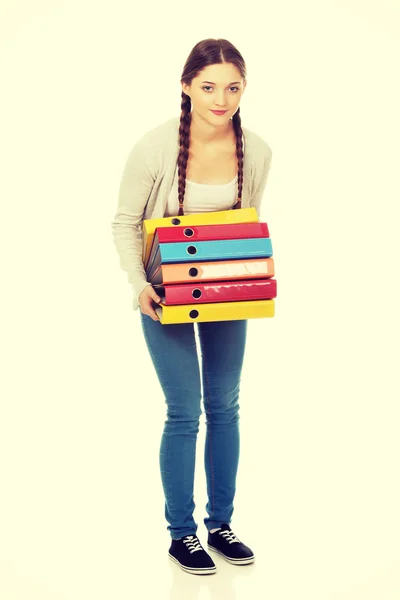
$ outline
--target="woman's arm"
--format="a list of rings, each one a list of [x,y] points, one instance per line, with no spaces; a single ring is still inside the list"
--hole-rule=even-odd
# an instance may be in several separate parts
[[[123,170],[119,191],[117,212],[112,223],[113,238],[119,255],[121,268],[127,272],[129,281],[137,298],[148,284],[142,260],[142,227],[144,211],[156,178],[155,169],[155,149],[149,136],[145,134],[134,146],[130,152]]]
[[[264,150],[262,159],[259,162],[257,168],[259,182],[251,196],[250,201],[250,207],[255,207],[259,218],[260,218],[262,198],[264,193],[270,169],[272,157],[272,152],[270,147],[264,141]]]

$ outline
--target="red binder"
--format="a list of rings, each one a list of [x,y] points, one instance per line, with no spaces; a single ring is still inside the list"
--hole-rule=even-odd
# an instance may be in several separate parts
[[[178,285],[155,286],[155,290],[161,298],[161,302],[165,305],[174,305],[204,303],[210,303],[247,300],[265,300],[275,298],[277,294],[277,283],[275,279],[260,279],[262,280],[229,281],[204,284],[187,283]]]
[[[263,222],[255,223],[242,223],[220,224],[189,226],[179,226],[161,227],[157,228],[154,234],[152,245],[146,267],[151,263],[158,246],[161,243],[167,243],[180,242],[221,240],[269,237],[269,232],[267,223]]]

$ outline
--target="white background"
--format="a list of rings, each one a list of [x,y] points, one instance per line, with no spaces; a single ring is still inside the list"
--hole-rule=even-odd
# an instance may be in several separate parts
[[[5,600],[124,600],[149,597],[168,600],[306,599],[311,600],[400,600],[399,384],[399,251],[398,238],[400,103],[399,74],[400,5],[395,1],[316,0],[269,2],[92,2],[88,0],[7,2],[0,8],[1,311],[0,530],[0,597]],[[262,218],[270,227],[278,286],[275,318],[251,321],[240,398],[241,453],[232,528],[257,554],[254,565],[236,568],[213,554],[219,573],[205,578],[187,575],[168,559],[169,538],[157,455],[167,408],[141,332],[139,312],[132,311],[132,291],[119,263],[111,232],[122,168],[133,144],[148,130],[180,113],[182,68],[194,44],[207,37],[226,38],[240,50],[248,67],[248,85],[241,103],[242,124],[261,135],[273,149],[273,161],[263,201]],[[202,414],[198,441],[195,497],[199,539],[206,544],[205,515],[206,493],[203,457],[206,417]]]

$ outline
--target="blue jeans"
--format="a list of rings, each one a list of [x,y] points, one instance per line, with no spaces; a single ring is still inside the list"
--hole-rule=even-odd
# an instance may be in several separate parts
[[[201,377],[193,323],[163,325],[140,312],[144,337],[167,403],[167,416],[162,435],[159,455],[161,476],[165,499],[165,516],[172,539],[178,539],[197,532],[197,524],[194,520],[194,480],[197,436],[201,411],[202,385],[204,406],[206,415],[206,434],[204,456],[208,498],[206,509],[209,516],[203,520],[208,530],[231,522],[239,457],[239,399],[240,380],[246,342],[247,320],[239,320],[197,323],[202,359]]]

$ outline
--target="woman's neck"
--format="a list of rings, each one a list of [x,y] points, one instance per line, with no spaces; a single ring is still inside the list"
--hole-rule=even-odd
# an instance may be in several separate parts
[[[226,144],[228,142],[230,143],[235,136],[235,134],[232,120],[229,120],[225,127],[215,127],[203,119],[193,118],[193,112],[192,114],[190,128],[190,135],[191,141],[198,145]]]

